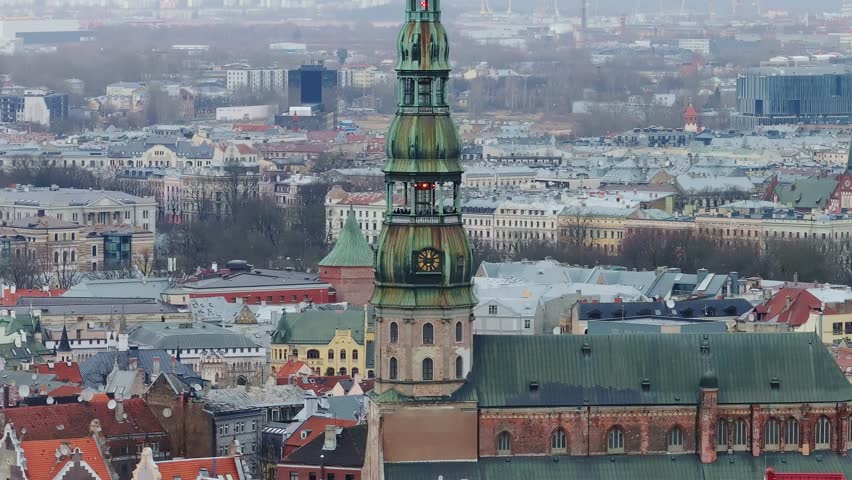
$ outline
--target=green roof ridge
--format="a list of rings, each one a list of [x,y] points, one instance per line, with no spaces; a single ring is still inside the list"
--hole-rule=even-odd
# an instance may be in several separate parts
[[[318,265],[328,267],[372,267],[374,264],[374,253],[367,240],[355,219],[354,210],[351,206],[350,208],[347,219],[338,239],[337,240],[333,249]]]

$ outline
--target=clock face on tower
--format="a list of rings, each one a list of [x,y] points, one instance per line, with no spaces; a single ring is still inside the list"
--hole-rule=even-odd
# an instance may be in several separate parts
[[[431,248],[426,248],[417,253],[416,260],[417,269],[419,272],[430,273],[434,273],[439,271],[441,266],[441,258],[439,252]]]

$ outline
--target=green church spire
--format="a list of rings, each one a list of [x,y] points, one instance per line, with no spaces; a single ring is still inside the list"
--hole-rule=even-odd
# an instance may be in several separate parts
[[[354,208],[350,207],[345,224],[332,250],[324,259],[320,261],[319,265],[325,267],[371,267],[374,263],[374,253],[367,241],[355,218]]]
[[[373,301],[413,307],[433,307],[445,305],[465,306],[476,304],[470,289],[471,259],[470,245],[461,221],[460,208],[461,167],[459,138],[451,117],[446,93],[450,72],[448,36],[441,22],[440,0],[407,0],[406,19],[398,38],[398,63],[396,68],[399,84],[399,95],[397,112],[387,135],[387,160],[383,168],[385,173],[387,205],[385,227],[378,243],[376,288]],[[397,190],[402,190],[403,208],[394,208],[392,199]]]

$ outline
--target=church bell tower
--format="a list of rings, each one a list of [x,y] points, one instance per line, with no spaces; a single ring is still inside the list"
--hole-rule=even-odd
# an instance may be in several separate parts
[[[472,259],[470,244],[463,226],[460,209],[460,189],[463,170],[460,163],[460,142],[449,112],[447,89],[450,69],[448,36],[441,22],[440,0],[406,0],[406,19],[398,38],[398,109],[387,136],[387,159],[384,167],[387,204],[383,231],[377,244],[375,288],[371,303],[376,307],[376,390],[379,395],[392,391],[402,397],[415,399],[447,397],[461,386],[471,367],[472,335],[472,309],[476,303],[471,287]],[[394,206],[394,194],[404,199],[402,206]]]

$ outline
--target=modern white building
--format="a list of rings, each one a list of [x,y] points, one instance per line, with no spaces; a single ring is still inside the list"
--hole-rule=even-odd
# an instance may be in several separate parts
[[[271,91],[280,92],[286,92],[288,74],[286,69],[272,68],[259,68],[257,69],[231,69],[227,71],[226,78],[226,88],[231,91],[242,90],[249,90],[253,92]]]
[[[687,39],[680,39],[678,42],[678,47],[682,49],[688,50],[705,55],[709,55],[711,51],[710,43],[710,39],[704,38],[691,38]]]

